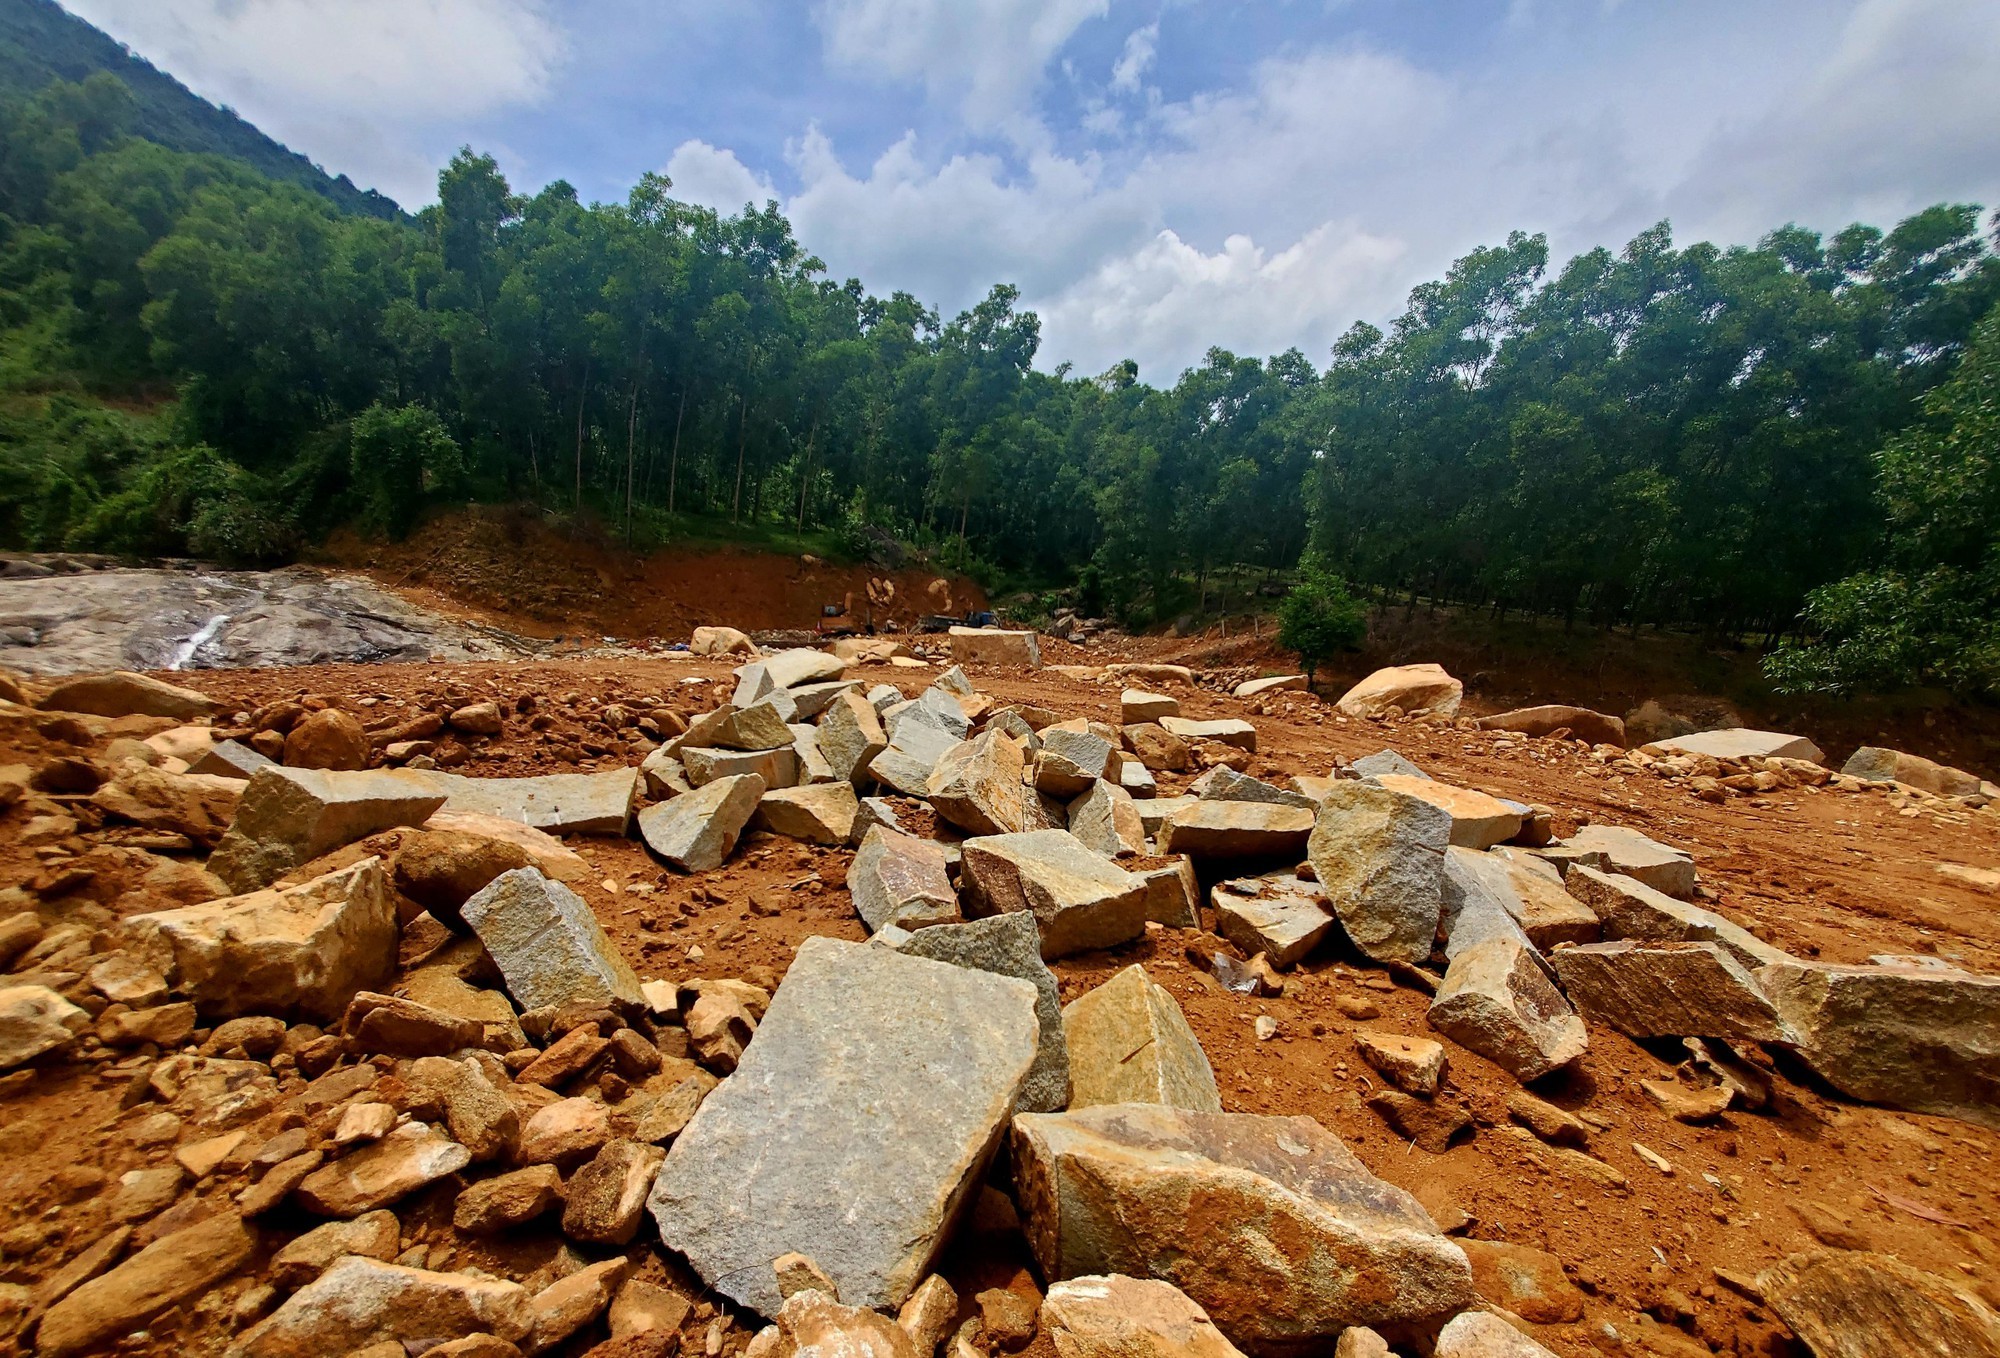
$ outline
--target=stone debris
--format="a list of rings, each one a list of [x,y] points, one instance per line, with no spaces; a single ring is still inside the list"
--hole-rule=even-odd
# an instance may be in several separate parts
[[[331,772],[273,766],[256,771],[241,794],[234,821],[208,862],[207,869],[236,892],[245,893],[266,887],[295,869],[342,846],[392,827],[420,825],[443,806],[448,795],[435,779],[423,773],[398,770]]]
[[[305,1175],[294,1191],[300,1205],[320,1216],[351,1218],[393,1204],[409,1194],[467,1167],[471,1162],[471,1151],[425,1124],[413,1120],[381,1140],[350,1153]]]
[[[429,774],[448,794],[442,810],[448,814],[490,816],[556,835],[565,834],[625,836],[629,830],[640,784],[638,769],[626,768],[587,774],[552,774],[526,778],[473,778],[444,773]]]
[[[205,1017],[224,1018],[250,1014],[299,1015],[328,1022],[341,1018],[356,993],[383,987],[396,965],[397,923],[380,858],[369,857],[349,867],[295,886],[259,890],[177,910],[129,916],[119,925],[122,941],[132,958],[162,974],[177,993],[192,1001]]]
[[[1134,799],[1123,787],[1100,779],[1068,805],[1067,818],[1069,832],[1093,850],[1109,858],[1145,855],[1148,847],[1144,823]]]
[[[1450,815],[1427,801],[1374,785],[1344,780],[1336,784],[1317,814],[1307,846],[1307,857],[1336,917],[1358,951],[1378,962],[1415,964],[1430,957],[1442,907],[1444,859],[1450,832]]]
[[[1785,758],[1820,763],[1824,761],[1824,752],[1807,738],[1785,733],[1757,730],[1739,727],[1701,732],[1652,741],[1641,748],[1649,755],[1694,754],[1718,759]]]
[[[1232,691],[1232,696],[1239,699],[1248,699],[1279,691],[1306,691],[1309,686],[1307,676],[1301,673],[1271,676],[1245,681],[1237,685]]]
[[[635,1237],[652,1185],[666,1152],[659,1146],[636,1140],[612,1140],[600,1148],[595,1156],[576,1173],[566,1186],[562,1228],[568,1238],[598,1245],[625,1246]]]
[[[1033,783],[1038,790],[1065,800],[1078,796],[1105,777],[1107,766],[1114,753],[1113,742],[1093,732],[1050,727],[1042,731],[1033,769]]]
[[[1258,877],[1232,879],[1216,884],[1209,899],[1215,914],[1215,931],[1250,955],[1263,953],[1272,967],[1285,970],[1310,954],[1336,923],[1317,885],[1289,873],[1270,873]]]
[[[1120,694],[1120,724],[1127,727],[1144,723],[1157,723],[1162,717],[1179,717],[1181,709],[1179,700],[1172,696],[1129,687]]]
[[[487,950],[516,1002],[528,1010],[564,1005],[619,1004],[635,1009],[643,1004],[638,979],[583,900],[562,883],[551,880],[534,868],[526,868],[503,874],[464,904],[464,919]]]
[[[758,802],[752,823],[755,827],[805,842],[828,845],[843,845],[850,842],[860,807],[851,783],[841,781],[806,787],[776,789],[765,792]]]
[[[689,648],[692,654],[706,656],[739,654],[753,656],[759,653],[757,646],[746,634],[735,628],[724,626],[698,626],[693,629]]]
[[[1070,1108],[1129,1103],[1157,1103],[1199,1112],[1221,1112],[1220,1094],[1208,1059],[1177,1003],[1166,990],[1150,981],[1142,967],[1133,964],[1071,1002],[1061,1012],[1069,1052]]]
[[[1039,1036],[1036,1058],[1022,1087],[1017,1106],[1021,1112],[1058,1111],[1071,1103],[1071,1064],[1066,1037],[1065,1019],[1055,978],[1041,957],[1038,932],[1033,916],[1024,911],[956,924],[944,923],[918,929],[893,945],[905,954],[1029,981],[1036,986]]]
[[[9,1070],[70,1044],[78,1034],[91,1026],[91,1014],[42,985],[15,985],[0,987],[0,1071]]]
[[[1463,685],[1437,664],[1421,663],[1379,669],[1355,684],[1336,703],[1337,709],[1348,716],[1366,718],[1399,715],[1426,715],[1449,718],[1457,714],[1463,694]]]
[[[1112,1273],[1168,1281],[1201,1307],[1231,1342],[1254,1354],[1332,1342],[1350,1324],[1382,1325],[1449,1315],[1473,1299],[1470,1267],[1412,1196],[1372,1176],[1339,1139],[1310,1118],[1193,1112],[1158,1104],[1121,1104],[1015,1117],[1011,1145],[1024,1228],[1043,1276],[1053,1282]]]
[[[1449,844],[1481,851],[1514,838],[1521,832],[1524,818],[1516,806],[1475,790],[1455,787],[1427,777],[1412,778],[1405,775],[1383,774],[1374,776],[1372,780],[1381,786],[1428,802],[1446,812],[1451,819]]]
[[[1395,1089],[1379,1089],[1366,1096],[1364,1103],[1382,1116],[1389,1126],[1417,1147],[1432,1155],[1445,1155],[1456,1135],[1472,1126],[1473,1119],[1466,1109],[1450,1101],[1420,1099]]]
[[[649,849],[671,865],[685,872],[711,871],[727,859],[758,808],[768,786],[763,776],[752,773],[711,780],[692,792],[648,807],[638,815],[639,832]]]
[[[526,1341],[533,1324],[529,1292],[518,1283],[460,1273],[433,1272],[351,1255],[335,1262],[315,1281],[300,1289],[271,1315],[244,1333],[230,1351],[230,1358],[307,1358],[360,1351],[379,1343],[421,1336],[426,1344],[484,1333],[510,1343]]]
[[[1640,1039],[1689,1036],[1792,1045],[1798,1041],[1750,970],[1719,944],[1698,942],[1649,944],[1624,940],[1558,949],[1551,959],[1565,993],[1581,1015]]]
[[[1693,896],[1697,875],[1692,860],[1686,853],[1658,843],[1638,831],[1616,826],[1587,825],[1561,843],[1564,847],[1577,853],[1601,853],[1606,860],[1608,872],[1630,877],[1666,895],[1685,900]]]
[[[1489,938],[1460,953],[1451,963],[1429,1009],[1429,1022],[1437,1030],[1526,1083],[1578,1060],[1587,1046],[1587,1029],[1548,976],[1538,955],[1523,941]]]
[[[1114,947],[1143,935],[1146,921],[1147,890],[1145,882],[1115,866],[1066,831],[1050,829],[969,839],[963,844],[961,873],[969,915],[1027,911],[1033,915],[1040,931],[1042,956],[1050,960],[1089,949]]]
[[[962,919],[957,895],[951,883],[945,851],[938,843],[876,826],[866,832],[850,866],[846,883],[856,911],[872,933],[895,925],[913,931]]]
[[[209,1289],[250,1261],[257,1248],[256,1238],[240,1218],[226,1211],[159,1237],[108,1271],[81,1283],[45,1312],[37,1330],[35,1352],[58,1358],[98,1347],[106,1341],[140,1328],[156,1315]]]
[[[801,944],[739,1069],[711,1095],[675,1141],[655,1182],[649,1205],[665,1244],[683,1255],[711,1287],[761,1315],[777,1315],[780,1301],[768,1261],[794,1249],[808,1254],[836,1281],[843,1297],[860,1306],[898,1308],[922,1280],[958,1207],[973,1192],[1038,1053],[1037,988],[1027,981],[901,955],[890,949],[812,936]]]
[[[1239,1358],[1239,1352],[1193,1301],[1168,1282],[1110,1275],[1078,1277],[1053,1284],[1043,1300],[1040,1316],[1041,1329],[1049,1335],[1059,1358]]]
[[[1883,747],[1864,746],[1857,749],[1843,766],[1841,772],[1846,775],[1872,782],[1895,782],[1941,797],[1973,797],[1981,794],[1982,780],[1977,776],[1922,757]]]

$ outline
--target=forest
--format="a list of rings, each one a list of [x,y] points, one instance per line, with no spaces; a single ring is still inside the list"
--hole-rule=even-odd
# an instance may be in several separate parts
[[[645,175],[622,203],[584,204],[566,182],[517,195],[491,158],[465,149],[439,174],[438,201],[412,217],[356,210],[234,158],[150,141],[130,88],[105,73],[16,96],[0,112],[0,545],[270,563],[308,549],[339,525],[400,536],[438,506],[528,501],[650,548],[691,532],[776,525],[865,549],[885,533],[992,581],[1077,591],[1082,606],[1145,626],[1197,605],[1223,580],[1331,572],[1377,600],[1425,600],[1608,627],[1681,627],[1775,643],[1770,670],[1786,687],[1834,691],[1925,683],[1973,694],[2000,692],[2000,258],[1979,206],[1941,203],[1888,227],[1776,228],[1752,247],[1675,243],[1668,223],[1556,265],[1543,236],[1521,233],[1460,258],[1384,328],[1357,322],[1326,355],[1241,356],[1218,348],[1167,385],[1148,385],[1129,361],[1098,375],[1035,368],[1040,322],[1003,283],[959,316],[829,276],[773,202],[728,216],[677,200],[666,177]]]

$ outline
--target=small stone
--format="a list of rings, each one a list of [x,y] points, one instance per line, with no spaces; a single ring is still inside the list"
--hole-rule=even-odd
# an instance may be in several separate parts
[[[427,1104],[440,1109],[452,1138],[464,1146],[476,1163],[505,1159],[512,1155],[520,1139],[520,1116],[512,1103],[475,1062],[447,1057],[427,1057],[411,1062],[403,1076],[413,1092]]]
[[[807,1256],[794,1252],[779,1256],[772,1265],[780,1297],[788,1300],[801,1292],[818,1291],[834,1302],[840,1301],[837,1285]]]
[[[358,771],[366,768],[370,751],[368,736],[357,719],[335,708],[327,708],[309,715],[290,730],[284,742],[284,763],[289,767],[315,770]]]
[[[1382,1089],[1368,1095],[1365,1102],[1388,1122],[1390,1126],[1428,1153],[1436,1155],[1445,1155],[1454,1136],[1472,1125],[1472,1118],[1465,1109],[1452,1103],[1419,1099],[1395,1089]]]
[[[653,1283],[632,1278],[618,1288],[609,1307],[607,1319],[612,1338],[616,1340],[635,1334],[654,1332],[676,1335],[693,1309],[693,1302],[678,1293]]]
[[[361,991],[349,1003],[341,1028],[356,1050],[406,1057],[438,1056],[467,1047],[477,1046],[484,1036],[483,1024],[411,1000],[371,991]]]
[[[436,1134],[426,1123],[408,1122],[385,1138],[314,1171],[301,1182],[295,1193],[301,1204],[318,1215],[350,1218],[388,1205],[417,1190],[465,1168],[471,1161],[470,1152],[463,1146]]]
[[[69,1044],[92,1023],[89,1012],[69,1002],[53,990],[41,985],[0,986],[0,1070],[8,1070]]]
[[[550,1104],[533,1114],[523,1128],[516,1158],[523,1165],[574,1163],[592,1155],[612,1137],[610,1114],[603,1104],[587,1098],[572,1097]]]
[[[345,1107],[333,1135],[333,1142],[338,1148],[377,1141],[394,1129],[398,1111],[387,1103],[358,1102]]]
[[[541,1217],[562,1201],[562,1182],[559,1170],[553,1164],[537,1164],[471,1184],[460,1192],[454,1207],[453,1224],[461,1232],[473,1235],[490,1235],[513,1229]]]
[[[1514,1090],[1507,1097],[1507,1109],[1510,1115],[1546,1142],[1582,1147],[1588,1144],[1590,1128],[1573,1114],[1523,1090]]]
[[[1157,722],[1162,717],[1176,717],[1180,715],[1180,702],[1172,696],[1135,689],[1126,689],[1120,694],[1121,725]]]
[[[422,1336],[425,1345],[482,1333],[510,1343],[527,1339],[533,1319],[526,1290],[514,1282],[468,1274],[434,1272],[352,1255],[339,1259],[263,1321],[240,1336],[231,1350],[232,1358],[318,1358],[322,1355],[349,1354],[400,1338]]]
[[[329,1221],[291,1240],[273,1256],[268,1270],[272,1281],[287,1292],[305,1286],[320,1276],[335,1260],[353,1254],[386,1262],[394,1258],[399,1249],[400,1225],[393,1212],[378,1209],[347,1221]]]
[[[719,1074],[727,1075],[737,1068],[756,1031],[756,1021],[738,1000],[724,991],[704,991],[688,1012],[686,1024],[689,1040],[698,1061]]]
[[[1561,1260],[1545,1251],[1520,1244],[1462,1238],[1459,1243],[1472,1266],[1474,1281],[1480,1295],[1535,1325],[1569,1324],[1581,1319],[1584,1309],[1583,1295],[1565,1273]]]
[[[660,1146],[632,1140],[614,1140],[606,1143],[591,1161],[578,1170],[567,1186],[567,1201],[562,1221],[563,1233],[574,1240],[603,1245],[624,1246],[634,1238],[652,1183],[666,1153]]]
[[[951,1286],[941,1275],[931,1274],[902,1305],[897,1316],[897,1324],[910,1336],[917,1358],[931,1358],[950,1333],[957,1315],[960,1300]]]
[[[1041,1324],[1053,1342],[1059,1358],[1237,1358],[1238,1350],[1214,1327],[1206,1312],[1168,1282],[1113,1275],[1078,1277],[1052,1285],[1041,1307]]]
[[[1445,1068],[1446,1054],[1442,1044],[1429,1040],[1363,1030],[1352,1034],[1361,1059],[1400,1089],[1427,1097],[1436,1093]]]

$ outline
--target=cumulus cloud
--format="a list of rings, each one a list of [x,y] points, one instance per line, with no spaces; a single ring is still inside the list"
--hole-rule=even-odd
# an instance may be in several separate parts
[[[205,97],[228,105],[280,141],[412,205],[433,197],[438,156],[422,130],[436,127],[446,139],[466,120],[545,99],[567,50],[566,37],[539,0],[238,0],[65,0],[72,11],[130,46]]]
[[[1053,58],[1084,23],[1107,13],[1110,0],[820,0],[815,12],[830,63],[850,71],[904,81],[920,81],[933,99],[955,107],[968,125],[985,131],[1000,128],[1020,118]]]
[[[673,196],[683,201],[711,208],[726,215],[736,213],[748,204],[759,205],[779,195],[769,179],[756,175],[731,151],[719,149],[699,139],[685,141],[675,149],[664,170],[674,187]]]
[[[1128,34],[1119,59],[1113,67],[1110,85],[1113,90],[1130,93],[1139,90],[1142,79],[1155,60],[1160,26],[1156,21]]]

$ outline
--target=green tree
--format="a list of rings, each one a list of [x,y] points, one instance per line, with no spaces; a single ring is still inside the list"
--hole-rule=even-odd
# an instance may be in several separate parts
[[[364,527],[400,538],[413,528],[428,504],[458,488],[464,473],[462,455],[435,412],[418,404],[391,409],[377,403],[356,417],[350,430],[351,475]]]
[[[1357,650],[1366,632],[1366,609],[1352,594],[1344,580],[1310,557],[1301,563],[1300,579],[1278,604],[1279,645],[1297,653],[1311,685],[1318,666],[1341,650]]]

